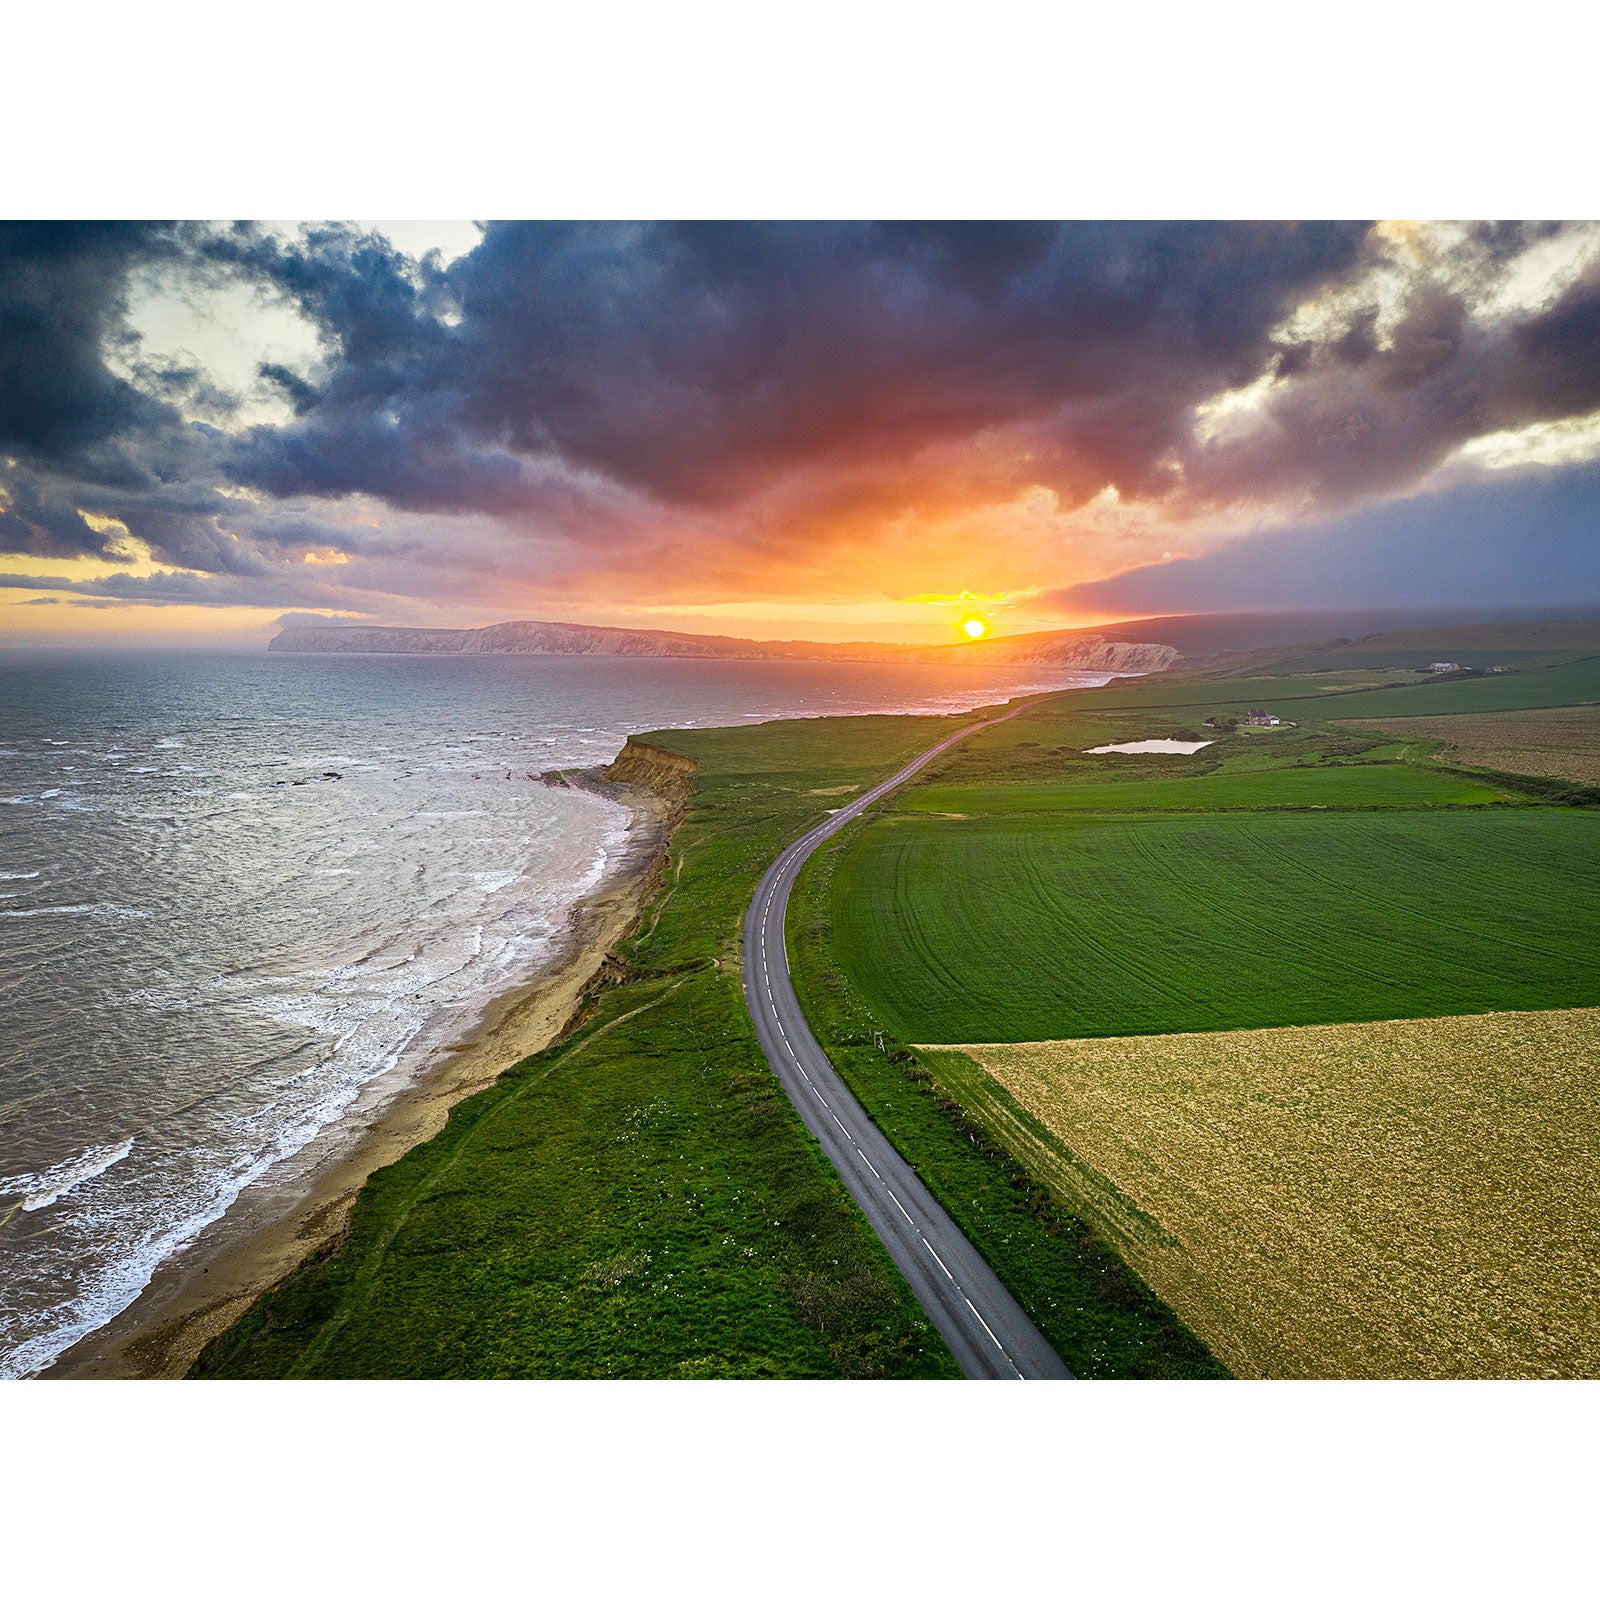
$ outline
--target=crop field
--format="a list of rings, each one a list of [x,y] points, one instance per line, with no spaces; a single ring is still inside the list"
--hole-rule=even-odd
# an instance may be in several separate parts
[[[1419,737],[1444,741],[1437,759],[1469,766],[1562,779],[1583,784],[1600,784],[1600,709],[1599,705],[1525,711],[1410,718],[1371,722],[1361,725],[1407,737]]]
[[[1097,1219],[1155,1290],[1238,1376],[1309,1378],[1600,1377],[1600,1010],[1588,1008],[1216,1033],[969,1046],[925,1054],[936,1074],[984,1069],[1011,1108],[1012,1133],[1027,1134],[1029,1167]]]
[[[1222,772],[1194,777],[1148,778],[1137,781],[969,784],[932,784],[906,790],[899,806],[905,811],[969,815],[1006,812],[1071,811],[1211,811],[1284,808],[1420,808],[1507,803],[1512,797],[1480,780],[1396,763]],[[1193,757],[1174,756],[1166,758],[1175,767]]]
[[[883,1026],[905,1041],[924,1043],[1190,1031],[1600,1004],[1600,816],[1585,810],[1528,807],[1484,810],[1112,816],[1034,814],[969,818],[892,814],[858,832],[833,872],[829,908],[834,956],[854,992]]]

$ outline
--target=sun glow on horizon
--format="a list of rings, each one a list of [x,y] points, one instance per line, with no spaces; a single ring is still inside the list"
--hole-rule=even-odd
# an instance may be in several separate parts
[[[989,629],[986,621],[977,617],[970,617],[961,622],[961,629],[967,638],[975,641],[983,638]]]

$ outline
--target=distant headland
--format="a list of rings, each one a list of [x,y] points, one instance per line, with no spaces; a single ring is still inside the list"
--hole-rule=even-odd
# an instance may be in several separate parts
[[[749,640],[744,638],[539,621],[515,621],[471,629],[291,624],[275,635],[267,648],[277,652],[642,657],[702,659],[776,659],[922,663],[957,666],[1034,664],[1068,670],[1122,673],[1162,671],[1180,658],[1172,644],[1107,637],[1106,633],[1078,630],[1022,634],[974,643],[921,647],[887,644]]]

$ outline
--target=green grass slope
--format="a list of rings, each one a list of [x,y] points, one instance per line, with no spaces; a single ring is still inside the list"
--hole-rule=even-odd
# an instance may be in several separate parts
[[[834,958],[869,1012],[902,1041],[954,1043],[1217,1029],[1600,1004],[1600,815],[1529,807],[1499,811],[1223,815],[887,817],[858,831],[833,877],[828,910]]]
[[[734,991],[711,969],[614,989],[590,1024],[566,1044],[516,1067],[498,1086],[458,1108],[444,1133],[373,1177],[359,1200],[348,1239],[329,1258],[271,1293],[200,1360],[197,1377],[746,1377],[953,1376],[953,1363],[830,1175],[822,1170],[768,1076],[754,1067]]]

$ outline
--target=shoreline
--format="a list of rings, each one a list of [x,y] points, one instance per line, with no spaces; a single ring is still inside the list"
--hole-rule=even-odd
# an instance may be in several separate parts
[[[653,893],[681,807],[678,795],[641,784],[604,781],[605,768],[573,775],[572,787],[588,788],[625,806],[631,814],[622,850],[595,888],[573,904],[558,950],[544,971],[526,984],[494,998],[464,1038],[446,1047],[399,1091],[385,1095],[380,1077],[327,1132],[344,1136],[325,1141],[320,1137],[245,1188],[225,1214],[160,1263],[137,1298],[104,1325],[86,1334],[35,1376],[40,1379],[182,1379],[200,1351],[270,1288],[312,1257],[332,1247],[344,1231],[347,1215],[368,1178],[440,1132],[455,1104],[488,1087],[515,1063],[554,1044],[579,1013],[585,992],[621,940],[633,930]]]

